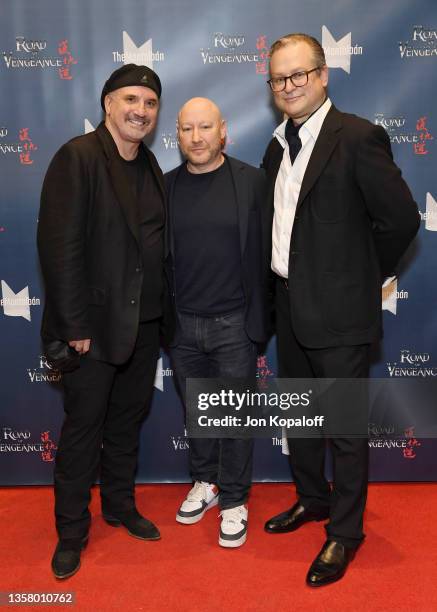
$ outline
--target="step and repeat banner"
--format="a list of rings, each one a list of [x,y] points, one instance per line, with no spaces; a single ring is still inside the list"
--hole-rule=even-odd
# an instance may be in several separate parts
[[[0,244],[1,305],[0,310],[1,365],[0,370],[0,485],[50,484],[63,415],[59,373],[48,368],[40,347],[39,331],[44,297],[35,243],[41,185],[50,160],[59,147],[70,138],[93,129],[102,119],[99,101],[102,85],[112,71],[126,63],[147,64],[159,74],[163,85],[162,106],[157,130],[150,145],[165,172],[181,162],[174,125],[179,107],[192,96],[208,96],[218,104],[228,125],[227,153],[258,166],[275,126],[281,121],[272,104],[268,85],[268,48],[275,39],[290,32],[306,32],[318,38],[324,46],[330,71],[330,97],[340,110],[358,114],[384,127],[389,135],[395,157],[418,203],[422,220],[420,231],[402,264],[398,278],[383,293],[385,336],[383,344],[374,351],[372,377],[420,379],[437,375],[437,105],[437,3],[433,0],[367,0],[329,0],[244,0],[209,3],[196,0],[54,0],[3,0],[0,7],[0,171],[1,175]],[[187,459],[188,442],[184,434],[183,413],[173,382],[173,372],[164,351],[158,360],[153,405],[142,431],[138,482],[188,482]],[[435,439],[416,436],[413,405],[403,437],[391,438],[393,423],[369,423],[370,473],[371,480],[437,480],[437,444]],[[256,441],[254,480],[288,480],[290,475],[280,436]],[[258,376],[262,385],[277,373],[274,339],[258,361]]]

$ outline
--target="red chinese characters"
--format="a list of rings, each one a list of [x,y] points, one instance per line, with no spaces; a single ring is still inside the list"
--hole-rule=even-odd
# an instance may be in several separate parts
[[[415,154],[420,155],[426,155],[428,152],[426,145],[428,140],[433,140],[433,137],[426,126],[427,117],[423,116],[418,119],[416,125],[416,131],[419,132],[419,141],[414,143],[413,146]]]
[[[68,40],[61,40],[58,46],[58,52],[63,58],[63,66],[59,70],[59,75],[61,79],[66,80],[70,80],[73,78],[70,72],[70,68],[72,64],[77,64],[77,61],[72,55],[68,48]]]
[[[29,128],[23,128],[19,130],[19,138],[22,143],[22,150],[19,155],[20,163],[26,165],[32,165],[34,160],[31,159],[31,151],[37,150],[37,146],[33,143],[29,136]]]
[[[407,446],[403,450],[403,454],[404,458],[409,459],[414,459],[416,456],[415,448],[421,446],[421,444],[414,436],[414,427],[409,427],[404,432],[407,439]]]
[[[258,387],[261,389],[266,389],[268,385],[267,380],[270,377],[274,376],[274,374],[269,368],[267,361],[267,355],[259,355],[257,361],[257,369]]]
[[[50,438],[50,431],[46,431],[41,433],[41,440],[43,444],[43,449],[41,453],[41,457],[44,462],[51,462],[55,460],[55,455],[53,451],[57,451],[57,447],[54,443]]]
[[[265,35],[261,35],[257,38],[256,47],[259,52],[258,55],[258,60],[256,63],[256,73],[264,75],[268,74],[267,61],[269,56],[267,44],[266,37]]]

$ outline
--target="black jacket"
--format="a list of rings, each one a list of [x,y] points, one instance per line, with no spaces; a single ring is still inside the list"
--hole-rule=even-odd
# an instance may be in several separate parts
[[[59,339],[64,341],[91,338],[90,357],[120,365],[132,354],[138,330],[140,301],[143,278],[139,237],[139,222],[135,196],[124,171],[116,146],[109,132],[102,122],[94,132],[74,138],[60,148],[50,164],[43,184],[38,229],[38,246],[42,271],[46,288],[46,300],[42,325],[42,339]],[[163,175],[153,154],[144,146],[148,160],[165,206]]]
[[[319,348],[372,342],[381,335],[381,285],[384,278],[392,274],[399,260],[418,230],[420,222],[417,206],[393,159],[389,139],[384,129],[354,115],[342,113],[332,106],[326,117],[310,158],[302,183],[291,237],[288,275],[290,303],[294,333],[301,344],[309,348]],[[274,188],[284,149],[274,137],[268,146],[263,162],[268,178],[269,228],[272,224],[274,207]]]
[[[246,333],[253,342],[263,342],[267,337],[267,289],[269,273],[267,251],[269,241],[267,235],[262,233],[267,228],[262,222],[262,212],[265,207],[265,175],[263,171],[231,157],[226,156],[230,169],[238,208],[243,288],[245,300],[245,324]],[[178,175],[184,164],[165,174],[168,198],[168,239],[169,251],[166,263],[166,269],[173,299],[173,309],[176,310],[177,298],[174,294],[174,245],[172,221],[172,210],[175,186]],[[176,337],[172,344],[178,343]]]

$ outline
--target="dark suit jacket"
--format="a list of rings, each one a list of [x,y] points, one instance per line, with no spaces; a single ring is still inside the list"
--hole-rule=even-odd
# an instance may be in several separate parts
[[[255,342],[263,342],[267,337],[267,288],[269,273],[267,251],[269,242],[267,236],[262,234],[263,225],[261,221],[262,210],[265,205],[265,173],[261,170],[231,157],[226,156],[231,172],[238,210],[242,271],[243,276],[242,280],[245,299],[245,310],[246,332],[251,340]],[[172,288],[173,306],[176,310],[177,300],[174,290],[174,242],[172,222],[172,210],[174,199],[174,189],[178,175],[184,163],[165,175],[168,197],[168,240],[169,250],[166,267],[170,287]],[[178,343],[176,337],[173,344]]]
[[[38,246],[42,272],[46,287],[46,301],[42,325],[42,339],[60,339],[65,341],[91,338],[90,356],[120,365],[132,354],[138,330],[141,288],[143,281],[139,235],[139,223],[135,195],[125,173],[115,143],[102,122],[94,132],[73,139],[61,147],[52,160],[43,183],[38,230]],[[163,175],[153,154],[144,148],[165,205]]]
[[[301,187],[290,243],[289,272],[289,294],[294,332],[300,343],[310,349],[372,342],[381,335],[381,285],[384,278],[392,274],[400,258],[418,230],[420,220],[417,207],[399,169],[393,161],[389,139],[384,129],[354,115],[339,112],[332,106],[326,117],[310,158]],[[275,137],[269,145],[262,163],[268,174],[269,228],[272,222],[274,207],[274,187],[284,150]]]

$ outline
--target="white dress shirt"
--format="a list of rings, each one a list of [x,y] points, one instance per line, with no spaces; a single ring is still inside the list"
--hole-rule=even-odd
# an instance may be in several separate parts
[[[279,142],[284,149],[282,160],[275,183],[274,200],[274,215],[272,233],[272,256],[271,267],[273,271],[281,277],[288,278],[289,255],[291,235],[297,204],[304,175],[312,152],[324,121],[332,104],[328,97],[320,108],[302,125],[299,131],[302,146],[293,164],[291,164],[288,145],[285,135],[286,120],[277,127],[273,135]]]

